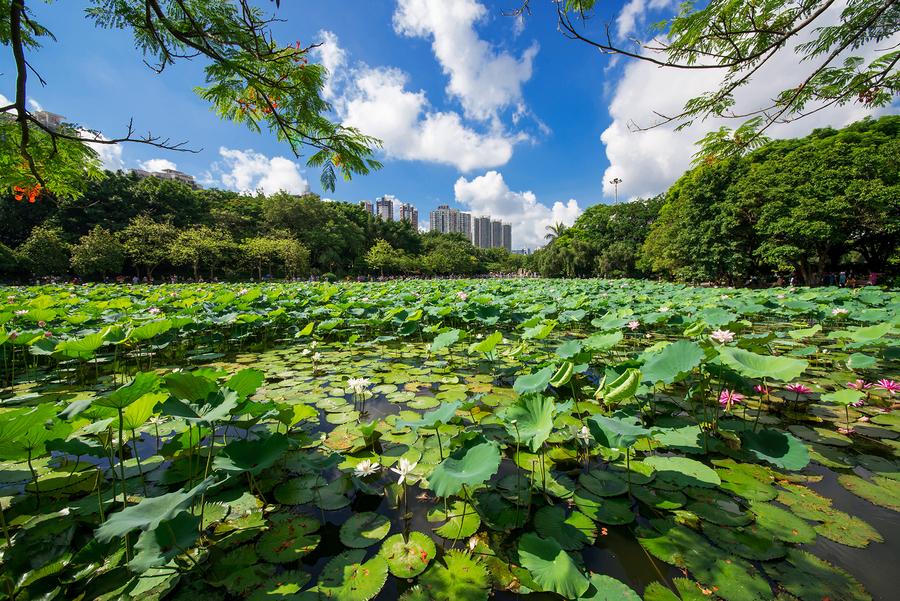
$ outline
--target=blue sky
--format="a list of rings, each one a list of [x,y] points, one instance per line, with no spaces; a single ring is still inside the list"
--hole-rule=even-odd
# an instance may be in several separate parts
[[[686,169],[694,141],[715,124],[705,124],[683,133],[664,128],[645,133],[628,132],[628,120],[649,124],[654,110],[678,107],[686,98],[708,86],[712,80],[664,73],[641,64],[618,62],[558,33],[551,0],[532,0],[533,14],[522,22],[500,14],[517,3],[513,0],[344,0],[339,2],[283,0],[274,34],[281,43],[325,41],[319,58],[333,70],[327,94],[335,107],[335,117],[385,139],[384,169],[372,175],[338,183],[337,190],[324,196],[353,202],[389,193],[420,208],[420,222],[427,223],[427,211],[444,202],[478,214],[490,213],[514,224],[514,246],[537,246],[545,226],[558,219],[570,223],[589,205],[613,200],[612,176],[621,177],[620,200],[661,192]],[[242,190],[287,188],[296,192],[306,185],[319,194],[318,174],[267,133],[261,135],[219,120],[191,90],[202,81],[202,63],[181,62],[158,76],[144,65],[128,31],[98,30],[83,16],[85,2],[32,3],[34,14],[57,36],[30,59],[49,85],[42,88],[32,76],[29,95],[42,107],[111,136],[120,135],[132,116],[138,131],[148,131],[204,149],[198,154],[168,152],[132,144],[105,152],[109,165],[126,167],[163,166],[167,160],[208,185]],[[676,10],[671,0],[633,0],[605,3],[590,27],[597,29],[610,22],[614,36],[641,35],[644,24],[661,19]],[[852,108],[819,115],[816,121],[783,130],[782,135],[799,135],[824,124],[842,125],[864,115]],[[0,56],[0,95],[12,96],[14,82],[11,55]],[[762,86],[755,94],[763,96],[771,91]]]

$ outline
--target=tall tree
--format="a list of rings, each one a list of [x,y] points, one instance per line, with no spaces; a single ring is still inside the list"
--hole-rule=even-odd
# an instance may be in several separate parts
[[[125,259],[125,249],[114,234],[101,226],[97,225],[92,228],[89,233],[81,237],[77,244],[72,247],[71,266],[75,273],[82,277],[98,277],[103,278],[108,275],[121,273]]]
[[[169,249],[177,234],[177,229],[168,222],[158,222],[147,216],[141,215],[132,220],[121,232],[121,239],[126,252],[134,265],[139,269],[143,267],[148,278],[152,276],[155,269],[169,258]]]

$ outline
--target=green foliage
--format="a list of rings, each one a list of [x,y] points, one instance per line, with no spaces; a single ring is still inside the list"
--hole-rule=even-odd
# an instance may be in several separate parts
[[[168,223],[158,222],[145,215],[138,215],[121,231],[121,237],[125,251],[135,265],[144,268],[147,275],[152,276],[153,270],[169,258],[169,249],[177,234],[177,230]]]
[[[45,276],[62,275],[68,272],[69,266],[69,256],[70,248],[63,238],[63,232],[59,229],[41,226],[34,228],[28,238],[17,250],[20,263],[35,276]]]
[[[120,273],[123,267],[125,259],[125,249],[116,236],[98,224],[89,233],[82,237],[72,249],[71,265],[73,270],[81,277],[103,277]]]

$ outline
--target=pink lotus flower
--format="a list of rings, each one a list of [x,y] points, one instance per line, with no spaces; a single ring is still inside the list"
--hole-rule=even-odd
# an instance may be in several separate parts
[[[862,416],[857,420],[860,422],[868,422],[870,421],[870,417],[868,416]]]
[[[880,379],[875,383],[875,387],[890,393],[892,395],[893,395],[900,391],[900,383],[893,380],[885,379]]]
[[[160,313],[160,309],[156,307],[150,307],[152,308],[148,309],[148,313],[155,315]]]
[[[467,300],[468,296],[467,293],[466,293],[462,291],[458,291],[457,294],[458,298],[463,301]]]
[[[733,341],[735,336],[733,332],[729,330],[725,330],[717,329],[710,334],[710,338],[719,343],[724,344],[729,343]]]
[[[754,385],[754,390],[760,394],[768,396],[770,393],[769,389],[764,385],[760,384],[759,384],[755,386]]]
[[[44,333],[44,337],[47,338],[53,337],[52,336],[52,332],[50,331],[45,331]]]
[[[19,334],[17,331],[12,331],[11,333],[10,331],[9,338],[10,340],[14,340],[18,338]]]
[[[640,326],[640,322],[636,320],[633,320],[628,323],[628,328],[633,331],[639,328]]]
[[[861,407],[865,405],[865,399],[860,399],[850,404],[853,407],[857,407],[855,408]]]
[[[730,411],[732,406],[744,400],[745,396],[735,391],[726,389],[721,392],[719,399],[720,404],[721,404],[726,412]]]
[[[798,394],[808,394],[812,392],[812,389],[802,384],[790,384],[785,387],[786,390],[794,392]]]
[[[855,431],[851,428],[838,427],[837,429],[838,433],[845,435],[855,434]]]
[[[861,379],[858,379],[853,382],[849,382],[845,385],[849,388],[859,391],[867,390],[873,386],[874,384],[868,383]]]

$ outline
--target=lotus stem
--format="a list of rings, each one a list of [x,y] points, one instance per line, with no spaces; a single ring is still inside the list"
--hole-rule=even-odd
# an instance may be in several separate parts
[[[439,447],[439,453],[441,461],[445,460],[444,459],[442,448],[442,444],[439,432],[439,423],[435,425],[435,431]]]
[[[145,477],[142,470],[141,462],[138,449],[137,448],[137,438],[135,434],[135,430],[131,428],[132,442],[132,447],[137,464],[142,485],[142,489],[145,497],[149,496],[148,494]]]
[[[32,478],[35,490],[35,494],[38,508],[40,506],[40,493],[37,475],[32,463],[32,449],[28,448],[27,462]]]

